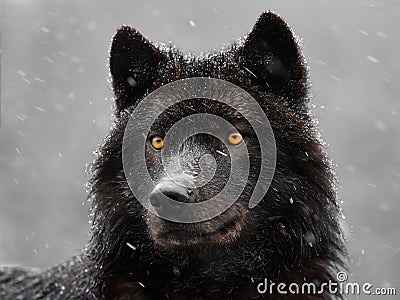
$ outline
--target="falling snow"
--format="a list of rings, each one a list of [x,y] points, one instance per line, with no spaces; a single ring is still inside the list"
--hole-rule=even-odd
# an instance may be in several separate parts
[[[137,248],[128,242],[127,241],[126,245],[131,248],[131,249],[135,251]]]
[[[378,63],[379,61],[377,58],[370,55],[368,55],[367,58],[370,62],[374,63]]]
[[[42,26],[41,28],[41,32],[42,31],[47,34],[50,33],[50,29],[44,26]]]
[[[35,106],[34,108],[39,111],[44,112],[45,112],[45,109],[38,106]]]
[[[38,77],[34,77],[34,78],[37,82],[44,83],[45,83],[45,80],[42,79]]]
[[[137,84],[136,80],[132,77],[128,77],[127,80],[128,84],[132,87],[136,87],[137,85]]]

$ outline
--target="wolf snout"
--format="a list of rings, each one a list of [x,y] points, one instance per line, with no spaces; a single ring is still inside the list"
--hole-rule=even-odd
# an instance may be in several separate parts
[[[192,203],[196,202],[196,193],[190,188],[182,186],[172,182],[163,182],[165,183],[158,184],[153,190],[150,195],[150,203],[154,208],[157,212],[175,210],[180,208],[180,205],[173,201],[185,203]]]

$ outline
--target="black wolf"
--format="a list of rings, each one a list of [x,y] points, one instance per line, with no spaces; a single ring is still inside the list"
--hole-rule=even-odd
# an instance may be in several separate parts
[[[264,12],[246,38],[221,51],[197,56],[183,54],[174,46],[154,45],[136,30],[127,26],[121,27],[113,37],[109,62],[116,102],[115,121],[110,132],[98,150],[91,171],[92,224],[90,241],[80,254],[54,267],[44,270],[21,268],[3,268],[0,272],[0,299],[286,299],[330,299],[335,297],[327,292],[322,294],[280,295],[276,292],[260,294],[256,287],[266,279],[275,283],[322,283],[335,278],[335,269],[343,266],[342,259],[345,252],[338,222],[340,211],[336,201],[333,176],[308,107],[308,90],[307,69],[295,37],[285,21],[272,12]],[[130,114],[147,94],[166,84],[182,78],[205,77],[223,79],[242,88],[255,98],[270,121],[275,136],[277,153],[276,169],[270,188],[258,206],[249,210],[248,203],[260,172],[260,146],[254,131],[245,118],[231,107],[211,99],[188,99],[166,109],[152,125],[145,151],[148,171],[158,188],[149,195],[152,205],[159,209],[161,193],[181,202],[200,202],[215,196],[226,183],[231,164],[224,145],[245,143],[250,155],[250,175],[243,191],[237,201],[221,215],[200,223],[186,224],[167,221],[148,211],[135,198],[127,183],[122,162],[122,141]],[[226,132],[226,142],[209,135],[199,134],[188,138],[179,150],[179,161],[160,162],[160,152],[165,134],[174,123],[194,113],[207,113],[219,116],[230,122],[237,128],[237,132]],[[205,154],[214,155],[216,162],[216,172],[211,181],[199,188],[189,189],[168,181],[162,163],[178,163],[183,172],[198,172],[200,158]]]

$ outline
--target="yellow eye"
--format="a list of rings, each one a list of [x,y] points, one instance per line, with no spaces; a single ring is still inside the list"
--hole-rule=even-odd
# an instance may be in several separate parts
[[[237,145],[241,143],[243,140],[243,138],[241,134],[237,132],[233,132],[235,133],[232,133],[228,135],[228,139],[229,143],[233,145]]]
[[[151,145],[155,148],[153,149],[160,150],[163,146],[163,138],[160,136],[155,136],[151,138]]]

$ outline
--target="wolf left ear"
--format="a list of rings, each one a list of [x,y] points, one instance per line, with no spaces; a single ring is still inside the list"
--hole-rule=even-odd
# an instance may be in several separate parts
[[[112,84],[114,92],[117,98],[116,103],[117,111],[120,111],[134,104],[142,98],[158,76],[158,66],[163,59],[163,57],[159,49],[157,48],[136,30],[128,26],[122,26],[116,33],[113,38],[110,53],[110,70],[112,77]]]
[[[244,43],[241,53],[241,66],[251,77],[252,82],[267,91],[274,93],[287,99],[289,104],[295,108],[302,105],[303,99],[307,92],[307,74],[301,53],[291,30],[284,20],[277,15],[271,12],[264,12],[259,18]]]

